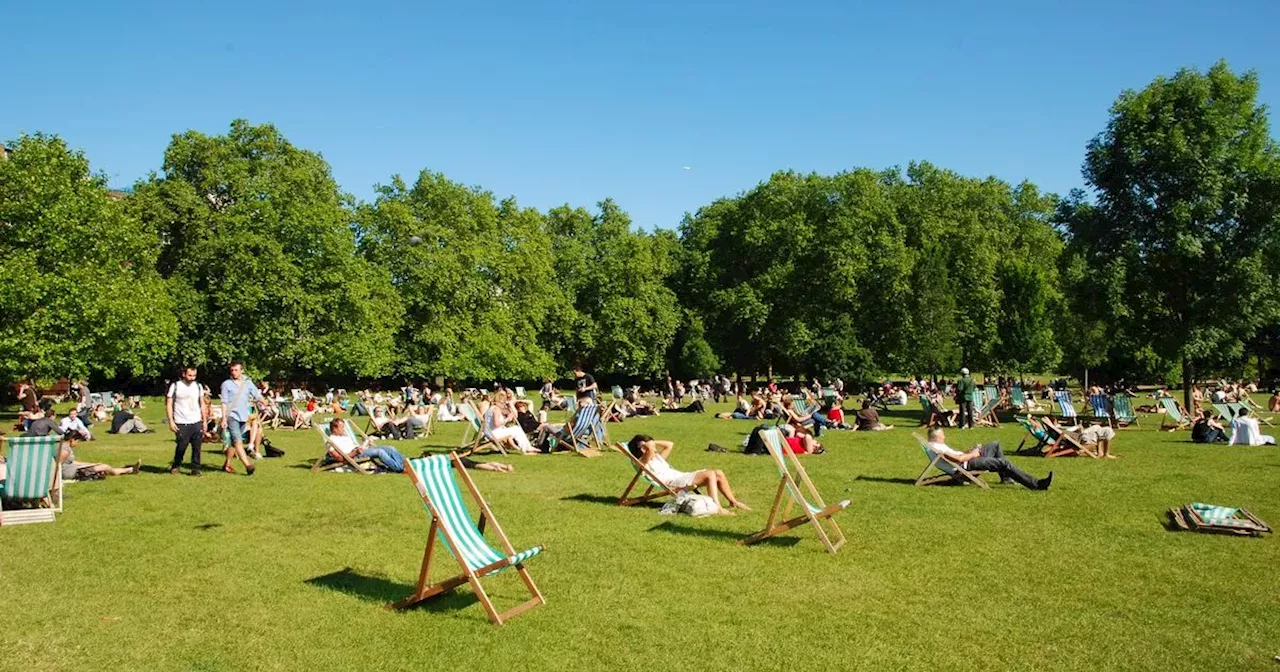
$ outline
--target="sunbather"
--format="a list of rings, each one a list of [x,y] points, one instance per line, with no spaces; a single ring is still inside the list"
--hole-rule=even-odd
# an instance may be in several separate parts
[[[1272,396],[1269,399],[1267,404],[1268,412],[1280,413],[1280,389],[1273,390]]]
[[[1193,424],[1191,435],[1193,443],[1227,443],[1228,437],[1225,428],[1213,418],[1214,411],[1205,409]]]
[[[486,408],[482,409],[482,421],[485,425],[487,434],[496,442],[503,444],[507,448],[518,451],[522,454],[534,454],[538,452],[530,443],[524,431],[518,424],[507,426],[516,420],[517,412],[515,405],[510,399],[500,398],[500,393],[496,393]]]
[[[80,462],[75,460],[73,441],[65,441],[60,444],[60,450],[58,460],[64,481],[81,479],[93,477],[89,474],[101,474],[105,476],[114,476],[140,473],[141,461],[139,460],[130,466],[126,467],[115,468],[103,463]]]
[[[397,421],[389,417],[385,409],[381,407],[374,407],[372,411],[371,422],[375,429],[374,433],[384,438],[395,440],[411,439],[415,436],[412,429],[408,425],[406,420]]]
[[[856,415],[856,425],[857,431],[881,431],[894,429],[894,425],[887,425],[882,422],[878,413],[872,406],[872,402],[868,399],[864,399],[861,408]]]
[[[1006,459],[998,441],[975,445],[970,451],[962,453],[946,445],[944,431],[940,428],[931,428],[928,433],[928,447],[938,455],[969,470],[998,472],[1002,483],[1015,482],[1029,489],[1048,490],[1053,478],[1053,471],[1044,478],[1038,479],[1027,474]]]
[[[628,451],[638,460],[662,483],[673,490],[678,490],[693,487],[708,487],[712,498],[719,504],[719,496],[723,495],[731,507],[749,511],[750,507],[736,498],[724,472],[714,469],[704,469],[691,472],[682,472],[675,469],[666,461],[674,447],[673,441],[656,440],[647,435],[637,434],[627,444]]]
[[[402,472],[404,468],[404,460],[402,455],[392,447],[374,445],[372,436],[366,436],[362,443],[357,444],[352,435],[348,434],[345,419],[335,417],[330,423],[330,432],[326,439],[326,462],[344,462],[343,455],[352,459],[363,456],[375,461],[389,471]]]
[[[782,426],[781,430],[789,451],[795,454],[821,454],[825,452],[825,449],[812,434],[801,432],[797,432],[792,425],[788,424]]]
[[[1231,422],[1231,430],[1230,445],[1247,445],[1251,446],[1268,445],[1275,445],[1276,441],[1273,436],[1261,434],[1258,420],[1251,416],[1248,408],[1241,408],[1236,416]]]

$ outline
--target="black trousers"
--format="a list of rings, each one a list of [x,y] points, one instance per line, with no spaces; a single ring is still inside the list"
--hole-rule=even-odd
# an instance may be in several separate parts
[[[960,402],[959,407],[959,426],[963,428],[970,428],[974,426],[974,406],[972,400],[967,399]]]
[[[175,452],[172,467],[176,468],[180,466],[185,456],[187,447],[190,446],[192,454],[192,467],[198,469],[201,464],[201,451],[203,427],[201,423],[177,424],[178,431],[175,437]]]
[[[1039,484],[1039,480],[1027,474],[1008,461],[1005,457],[998,441],[993,441],[982,446],[980,450],[980,457],[969,460],[967,468],[971,470],[984,470],[998,473],[1002,481],[1012,480],[1027,488],[1035,489]]]

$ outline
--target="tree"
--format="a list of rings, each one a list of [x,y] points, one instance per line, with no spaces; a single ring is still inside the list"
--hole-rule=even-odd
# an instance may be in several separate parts
[[[137,376],[155,375],[173,343],[177,327],[168,290],[154,269],[160,241],[155,231],[132,217],[107,188],[104,175],[91,173],[88,160],[55,136],[26,135],[9,144],[13,155],[0,164],[0,292],[0,377],[52,379],[62,375]]]
[[[1270,135],[1266,108],[1257,103],[1258,78],[1254,72],[1236,75],[1221,61],[1204,73],[1185,68],[1171,78],[1158,78],[1141,91],[1124,91],[1113,105],[1107,127],[1090,142],[1083,172],[1097,199],[1097,215],[1068,218],[1069,241],[1092,272],[1121,288],[1112,317],[1130,319],[1133,345],[1149,348],[1156,356],[1180,363],[1185,402],[1190,405],[1190,385],[1200,367],[1242,356],[1242,344],[1277,315],[1277,289],[1267,274],[1269,251],[1275,251],[1280,200],[1277,196],[1278,154]]]
[[[349,197],[340,191],[321,155],[293,146],[273,127],[236,120],[225,136],[209,136],[193,131],[174,136],[165,153],[163,172],[139,183],[130,207],[141,220],[161,233],[163,243],[156,267],[173,285],[182,338],[177,343],[176,358],[189,363],[223,363],[239,358],[263,373],[378,376],[390,374],[394,350],[393,337],[400,323],[401,307],[385,272],[356,255]]]

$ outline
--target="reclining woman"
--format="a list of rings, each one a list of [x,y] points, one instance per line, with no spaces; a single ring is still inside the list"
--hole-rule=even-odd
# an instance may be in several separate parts
[[[676,490],[694,487],[705,487],[709,488],[711,498],[719,504],[719,498],[722,494],[732,508],[750,511],[750,507],[736,498],[724,472],[714,469],[704,469],[691,472],[682,472],[675,469],[666,461],[674,447],[673,441],[656,440],[647,435],[637,434],[627,444],[628,451],[639,461],[660,481],[669,488]]]
[[[507,426],[517,419],[518,414],[513,400],[507,393],[495,392],[492,396],[487,408],[482,410],[483,416],[482,421],[485,425],[486,433],[495,441],[500,443],[508,449],[516,450],[522,454],[537,454],[538,452],[530,443],[528,437],[518,424]]]
[[[347,432],[345,419],[335,418],[329,423],[330,431],[326,439],[326,463],[339,462],[344,461],[343,456],[353,459],[363,456],[375,461],[388,471],[395,472],[404,472],[404,457],[392,447],[373,445],[373,435],[366,436],[363,442],[357,444],[353,436]]]

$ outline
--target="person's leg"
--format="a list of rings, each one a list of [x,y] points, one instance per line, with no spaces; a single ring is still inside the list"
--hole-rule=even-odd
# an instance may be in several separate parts
[[[394,448],[387,446],[373,446],[364,450],[363,454],[371,459],[376,461],[383,465],[387,470],[394,472],[404,472],[404,463],[403,456]]]
[[[171,465],[171,470],[176,472],[180,467],[186,452],[187,446],[190,442],[190,434],[186,431],[191,425],[178,425],[178,430],[175,434],[175,445],[174,456]]]
[[[135,433],[145,433],[150,431],[149,427],[145,423],[141,418],[135,415],[132,421],[134,429],[132,431]]]
[[[989,457],[984,456],[969,460],[969,469],[991,471],[998,473],[1002,480],[1012,480],[1029,489],[1039,489],[1039,480],[1022,471],[1006,459]]]
[[[998,459],[1003,459],[1004,455],[1000,443],[997,441],[993,441],[982,445],[979,453],[984,457],[988,457]]]

